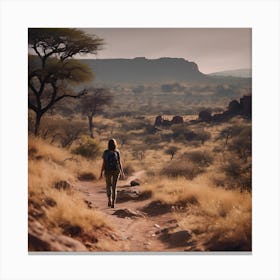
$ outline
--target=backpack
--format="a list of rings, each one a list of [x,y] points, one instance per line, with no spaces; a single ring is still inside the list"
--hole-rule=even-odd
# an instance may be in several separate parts
[[[105,158],[105,170],[108,171],[120,171],[119,159],[119,155],[118,152],[114,151],[109,151],[109,149],[106,153]]]

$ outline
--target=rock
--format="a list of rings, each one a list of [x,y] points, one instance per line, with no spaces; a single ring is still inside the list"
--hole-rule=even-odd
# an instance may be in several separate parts
[[[137,200],[139,196],[139,192],[138,191],[134,191],[120,190],[119,192],[118,190],[117,197],[117,203],[120,203],[125,202],[131,200]]]
[[[240,98],[240,103],[242,114],[246,116],[251,117],[252,111],[252,97],[251,95],[247,95]]]
[[[184,230],[180,231],[178,231],[171,234],[170,233],[169,239],[169,243],[173,246],[185,246],[190,238],[191,236],[191,235],[188,231]]]
[[[228,110],[230,114],[236,114],[240,113],[241,109],[241,105],[240,104],[237,100],[234,100],[230,102],[228,106]]]
[[[202,111],[199,113],[199,120],[204,121],[206,121],[207,122],[212,120],[212,117],[210,112],[206,110]]]
[[[139,186],[140,185],[140,181],[138,179],[134,179],[136,180],[132,180],[130,183],[130,186]]]
[[[147,205],[142,208],[142,211],[150,216],[154,216],[161,215],[166,213],[171,212],[171,205],[162,202],[158,200],[154,201],[153,201]]]
[[[154,126],[161,126],[162,124],[163,119],[162,116],[157,116],[155,120]]]
[[[132,211],[128,209],[121,209],[117,210],[112,214],[118,216],[120,218],[125,218],[127,217],[132,218],[139,217],[143,217],[143,215],[139,213]]]
[[[162,124],[162,126],[170,126],[171,125],[171,121],[163,119]]]
[[[174,124],[183,124],[184,122],[183,117],[181,116],[174,116],[171,121],[172,126]]]
[[[86,247],[79,241],[69,237],[62,235],[57,235],[51,232],[44,228],[42,224],[31,217],[29,217],[28,226],[28,251],[49,251],[72,252],[81,252],[88,251]]]
[[[55,188],[59,190],[63,189],[64,190],[68,190],[72,188],[72,185],[67,181],[63,180],[61,181],[55,182],[54,187]]]
[[[158,224],[154,224],[155,227],[157,228],[161,228]]]
[[[186,230],[183,230],[175,232],[170,233],[171,228],[167,228],[161,231],[161,233],[160,240],[168,244],[170,248],[174,247],[178,247],[187,246],[191,238],[191,234]],[[173,229],[171,230],[174,230],[174,226]]]

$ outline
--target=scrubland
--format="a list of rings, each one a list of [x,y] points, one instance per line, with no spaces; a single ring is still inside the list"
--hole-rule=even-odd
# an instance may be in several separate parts
[[[101,211],[89,208],[80,194],[72,189],[60,190],[54,187],[56,182],[63,181],[75,184],[84,177],[89,177],[93,180],[97,179],[101,166],[101,155],[107,144],[108,139],[114,137],[118,141],[125,172],[128,176],[140,170],[145,170],[145,176],[141,178],[140,192],[151,194],[148,203],[156,201],[169,207],[180,228],[193,232],[193,246],[188,250],[199,251],[228,251],[251,250],[252,200],[251,159],[251,120],[240,117],[234,117],[230,121],[217,123],[193,122],[188,121],[197,119],[197,115],[185,115],[180,111],[185,123],[164,127],[154,127],[156,114],[149,113],[139,102],[125,101],[122,96],[122,100],[116,100],[112,108],[94,118],[94,139],[88,138],[87,120],[76,113],[71,114],[66,118],[61,114],[47,115],[42,126],[42,133],[40,137],[29,136],[29,213],[44,223],[52,231],[69,234],[69,225],[77,227],[85,234],[94,235],[94,231],[102,229],[114,232]],[[99,250],[106,250],[106,246],[102,249],[102,241],[99,246]],[[122,107],[124,114],[120,114],[119,103]],[[165,114],[165,118],[169,119],[173,114]],[[123,108],[134,108],[131,113]],[[153,109],[158,104],[152,98],[150,102],[155,103]]]

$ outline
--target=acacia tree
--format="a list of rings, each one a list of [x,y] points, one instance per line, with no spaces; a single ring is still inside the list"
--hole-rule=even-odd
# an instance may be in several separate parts
[[[113,99],[113,95],[112,94],[108,89],[104,88],[92,88],[88,90],[88,94],[82,98],[81,103],[81,107],[80,109],[82,114],[87,116],[88,120],[90,136],[92,138],[94,138],[93,129],[94,129],[93,118],[97,113],[101,113],[106,105],[110,105]]]
[[[39,132],[40,123],[42,116],[58,102],[65,98],[78,98],[86,94],[88,90],[84,89],[78,91],[74,88],[79,84],[93,79],[93,74],[91,70],[88,66],[72,58],[78,54],[96,54],[103,44],[103,40],[94,35],[89,35],[80,30],[71,28],[29,28],[28,33],[28,44],[31,51],[28,58],[28,108],[34,111],[36,116],[34,132],[37,136]]]

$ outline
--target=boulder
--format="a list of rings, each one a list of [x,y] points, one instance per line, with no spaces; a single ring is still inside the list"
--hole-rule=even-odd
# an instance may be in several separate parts
[[[236,100],[233,100],[229,103],[228,108],[229,113],[233,114],[237,114],[240,113],[241,109],[241,107],[240,103]]]
[[[250,117],[252,113],[252,96],[250,95],[246,96],[244,96],[240,99],[240,103],[242,114],[246,116]]]
[[[204,121],[206,121],[207,122],[212,120],[212,117],[210,112],[206,110],[202,111],[199,113],[199,120]]]
[[[163,119],[162,116],[157,116],[155,120],[155,122],[154,126],[161,126],[162,124]]]
[[[174,116],[171,121],[172,126],[174,124],[180,124],[184,123],[183,117],[181,116]]]

